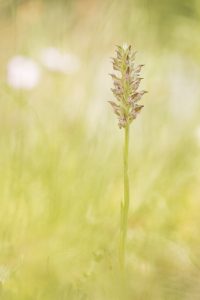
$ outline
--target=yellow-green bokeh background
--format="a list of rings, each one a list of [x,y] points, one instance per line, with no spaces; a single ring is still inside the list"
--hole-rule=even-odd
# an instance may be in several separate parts
[[[0,0],[0,7],[0,299],[5,300],[193,300],[200,299],[200,106],[200,4],[198,0],[70,0],[34,0],[30,1]],[[130,178],[131,200],[128,229],[127,264],[124,282],[118,267],[118,251],[120,204],[123,193],[123,174],[122,157],[123,131],[118,129],[116,119],[106,101],[113,97],[110,91],[111,81],[108,75],[111,71],[110,57],[114,52],[115,44],[131,43],[138,49],[137,62],[145,64],[143,85],[149,92],[143,99],[145,107],[131,129],[130,154]],[[41,66],[42,76],[39,85],[30,91],[17,91],[8,86],[6,79],[7,64],[14,55],[26,55],[40,64],[39,55],[41,49],[52,46],[74,54],[81,60],[79,72],[68,75],[52,73]]]

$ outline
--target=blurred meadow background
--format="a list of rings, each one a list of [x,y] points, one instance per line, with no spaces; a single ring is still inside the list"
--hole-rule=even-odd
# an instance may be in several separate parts
[[[0,299],[5,300],[191,300],[200,299],[200,80],[200,2],[196,0],[63,0],[0,0],[0,244]],[[137,63],[145,63],[143,86],[149,92],[142,101],[145,106],[141,114],[131,127],[130,156],[130,178],[131,202],[128,226],[126,280],[122,282],[118,262],[120,204],[123,194],[123,170],[122,159],[123,131],[118,128],[116,119],[107,101],[113,99],[110,89],[112,84],[108,74],[113,70],[109,58],[114,55],[115,44],[131,43],[138,50]]]

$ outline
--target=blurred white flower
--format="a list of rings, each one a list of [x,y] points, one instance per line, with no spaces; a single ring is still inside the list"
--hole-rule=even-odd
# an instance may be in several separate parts
[[[6,266],[2,265],[0,267],[0,283],[2,283],[2,284],[6,281],[7,281],[10,275],[10,271]]]
[[[41,61],[45,67],[51,71],[57,72],[61,72],[67,74],[69,74],[74,73],[78,71],[80,67],[80,62],[78,58],[78,57],[73,54],[67,53],[62,53],[59,49],[51,47],[49,48],[43,49],[41,53]]]
[[[197,141],[197,143],[199,146],[200,148],[200,126],[198,126],[195,131],[195,137]]]
[[[16,89],[26,89],[28,90],[34,88],[38,83],[40,79],[40,70],[36,62],[29,58],[21,56],[16,56],[12,58],[8,64],[7,69],[7,80],[9,85]]]
[[[194,63],[187,58],[182,57],[178,56],[172,56],[170,60],[171,62],[169,65],[169,81],[170,85],[169,89],[170,95],[170,106],[171,111],[176,118],[184,120],[192,119],[198,108],[199,98],[200,93],[199,84],[199,78],[200,74],[199,69]]]

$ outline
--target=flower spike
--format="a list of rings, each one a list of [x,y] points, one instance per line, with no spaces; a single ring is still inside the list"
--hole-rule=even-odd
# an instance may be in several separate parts
[[[114,95],[117,100],[117,104],[112,101],[108,101],[111,105],[114,111],[118,118],[118,124],[120,128],[126,128],[137,116],[140,112],[144,105],[137,105],[138,101],[140,101],[143,95],[148,92],[144,90],[140,91],[139,88],[141,82],[143,78],[139,76],[141,71],[144,65],[142,64],[135,66],[135,61],[136,51],[133,51],[131,45],[126,44],[122,46],[116,46],[116,57],[112,58],[111,59],[113,66],[113,70],[120,74],[109,74],[112,78],[114,87],[111,89]]]

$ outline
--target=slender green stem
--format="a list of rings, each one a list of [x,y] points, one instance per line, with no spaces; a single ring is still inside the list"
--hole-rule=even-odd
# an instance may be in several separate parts
[[[129,125],[127,125],[124,130],[125,131],[124,142],[124,198],[122,203],[121,204],[121,223],[120,242],[120,263],[121,269],[124,269],[125,263],[126,244],[127,230],[128,213],[129,207],[129,185],[128,168],[128,164],[129,144]]]

